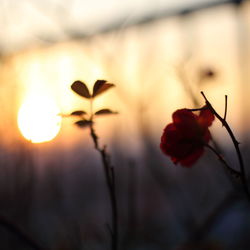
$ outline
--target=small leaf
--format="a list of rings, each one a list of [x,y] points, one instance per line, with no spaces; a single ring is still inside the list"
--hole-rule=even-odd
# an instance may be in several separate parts
[[[118,114],[118,112],[111,111],[110,109],[102,109],[100,110],[96,112],[95,111],[95,115],[99,115],[114,114]]]
[[[73,112],[69,115],[76,116],[81,116],[87,114],[86,112],[81,110],[78,110]]]
[[[77,125],[79,127],[83,128],[91,125],[92,123],[92,121],[86,120],[80,120],[76,122],[75,121],[75,125]]]
[[[91,99],[91,96],[87,87],[83,82],[79,81],[75,81],[71,86],[71,89],[75,92],[81,96],[89,99],[90,97]]]
[[[94,85],[93,90],[93,94],[92,96],[94,97],[102,93],[112,87],[115,86],[115,85],[111,83],[107,83],[107,81],[105,80],[97,80]]]

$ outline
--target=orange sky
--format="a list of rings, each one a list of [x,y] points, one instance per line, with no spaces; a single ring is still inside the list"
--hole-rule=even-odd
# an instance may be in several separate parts
[[[97,36],[82,42],[68,42],[41,48],[32,48],[7,58],[1,70],[2,81],[7,85],[2,87],[3,91],[7,90],[4,102],[7,116],[15,120],[19,108],[25,100],[31,96],[35,90],[48,96],[54,101],[62,113],[68,113],[79,108],[88,109],[88,103],[73,93],[70,89],[71,83],[78,79],[84,81],[91,89],[96,79],[106,79],[116,84],[116,88],[98,98],[95,104],[96,109],[104,107],[113,109],[120,112],[118,117],[101,118],[97,127],[104,138],[112,137],[113,132],[119,127],[129,144],[137,148],[140,147],[140,124],[146,124],[150,131],[156,138],[160,135],[163,128],[171,119],[172,112],[178,108],[189,107],[193,106],[183,87],[177,72],[181,70],[199,100],[203,102],[199,92],[203,90],[211,101],[220,112],[224,113],[224,94],[229,95],[228,118],[235,132],[240,132],[244,127],[242,122],[244,110],[242,110],[242,89],[240,85],[239,51],[237,45],[237,25],[232,7],[225,7],[198,13],[185,23],[178,18],[172,18],[156,22],[140,28],[131,28],[118,32]],[[64,121],[61,130],[53,143],[65,141],[67,145],[73,145],[79,138],[79,130],[71,125],[72,121]],[[197,73],[201,68],[213,67],[218,74],[215,80],[197,86]],[[16,133],[20,140],[20,134],[12,122],[12,126],[2,125],[13,138]],[[193,27],[193,30],[185,31],[185,27]],[[14,106],[9,104],[15,97]],[[246,26],[249,30],[249,22],[247,18]],[[249,103],[244,100],[245,105],[249,107]],[[8,111],[13,115],[7,115]]]

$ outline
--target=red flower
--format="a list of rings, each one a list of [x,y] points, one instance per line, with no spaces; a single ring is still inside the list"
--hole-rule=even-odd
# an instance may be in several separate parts
[[[161,140],[160,148],[166,155],[170,156],[172,161],[176,164],[179,163],[184,166],[189,167],[191,166],[200,158],[204,151],[204,146],[208,143],[211,138],[211,135],[208,128],[212,123],[214,119],[214,116],[209,109],[202,109],[199,115],[194,114],[193,112],[187,109],[181,109],[174,112],[172,116],[173,120],[173,123],[171,123],[165,127]]]

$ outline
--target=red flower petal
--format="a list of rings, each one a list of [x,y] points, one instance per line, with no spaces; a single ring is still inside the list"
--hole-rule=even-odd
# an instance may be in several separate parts
[[[174,112],[172,118],[173,116],[173,121],[176,127],[178,128],[179,132],[188,137],[192,137],[196,136],[199,132],[200,128],[198,122],[197,123],[198,117],[198,116],[190,111],[190,110],[185,109],[181,109]]]
[[[203,127],[207,127],[211,126],[213,121],[214,121],[215,118],[213,113],[208,109],[202,109],[198,117],[198,120],[199,124]]]
[[[169,150],[171,149],[172,145],[174,145],[177,140],[178,142],[180,135],[176,129],[176,128],[172,122],[171,124],[167,125],[165,129],[164,130],[163,134],[161,138],[161,142],[160,147],[162,151],[166,154],[169,154]]]
[[[194,125],[196,118],[197,120],[197,115],[196,115],[189,110],[187,109],[178,109],[180,110],[175,111],[172,116],[174,124],[177,125],[181,124],[179,125],[187,124]]]
[[[205,144],[209,142],[211,139],[212,138],[209,130],[207,129],[206,129],[203,136],[203,140]]]
[[[161,140],[160,148],[166,155],[170,156],[172,161],[176,164],[179,163],[183,166],[188,167],[192,166],[201,156],[203,153],[205,144],[208,143],[211,138],[211,135],[208,129],[214,119],[214,115],[207,109],[202,110],[198,116],[191,111],[187,109],[181,109],[173,112],[173,122],[166,126],[162,135]]]
[[[200,147],[198,148],[185,158],[180,160],[180,164],[183,166],[187,167],[191,167],[202,155],[204,152],[204,148],[202,147]]]

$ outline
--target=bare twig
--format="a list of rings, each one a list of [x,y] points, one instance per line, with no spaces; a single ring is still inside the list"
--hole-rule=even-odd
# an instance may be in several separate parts
[[[215,149],[211,146],[208,144],[204,145],[211,150],[218,158],[230,173],[231,174],[237,178],[241,177],[241,173],[239,171],[235,170],[229,166],[225,159],[224,159],[220,153],[215,150],[217,149]]]
[[[225,105],[224,118],[222,119],[226,120],[227,112],[227,95],[225,95]]]
[[[26,232],[10,220],[4,216],[2,215],[0,215],[0,226],[4,227],[6,229],[17,236],[18,236],[21,241],[32,248],[36,250],[40,250],[44,249],[40,247]]]
[[[104,169],[105,177],[107,185],[109,192],[112,210],[112,230],[110,230],[112,238],[112,250],[117,250],[118,248],[118,221],[117,204],[116,195],[115,180],[114,169],[110,161],[110,157],[107,152],[106,149],[106,145],[101,148],[99,144],[98,137],[95,132],[93,125],[91,122],[90,127],[90,133],[95,146],[95,149],[100,153]]]
[[[216,111],[208,100],[203,92],[201,90],[201,93],[205,100],[207,106],[210,110],[215,116],[222,124],[226,129],[230,137],[236,150],[237,155],[240,167],[241,175],[240,174],[242,184],[246,194],[249,200],[250,200],[250,194],[248,188],[245,171],[244,164],[240,149],[239,148],[239,143],[236,139],[230,127],[224,118],[221,117]]]

